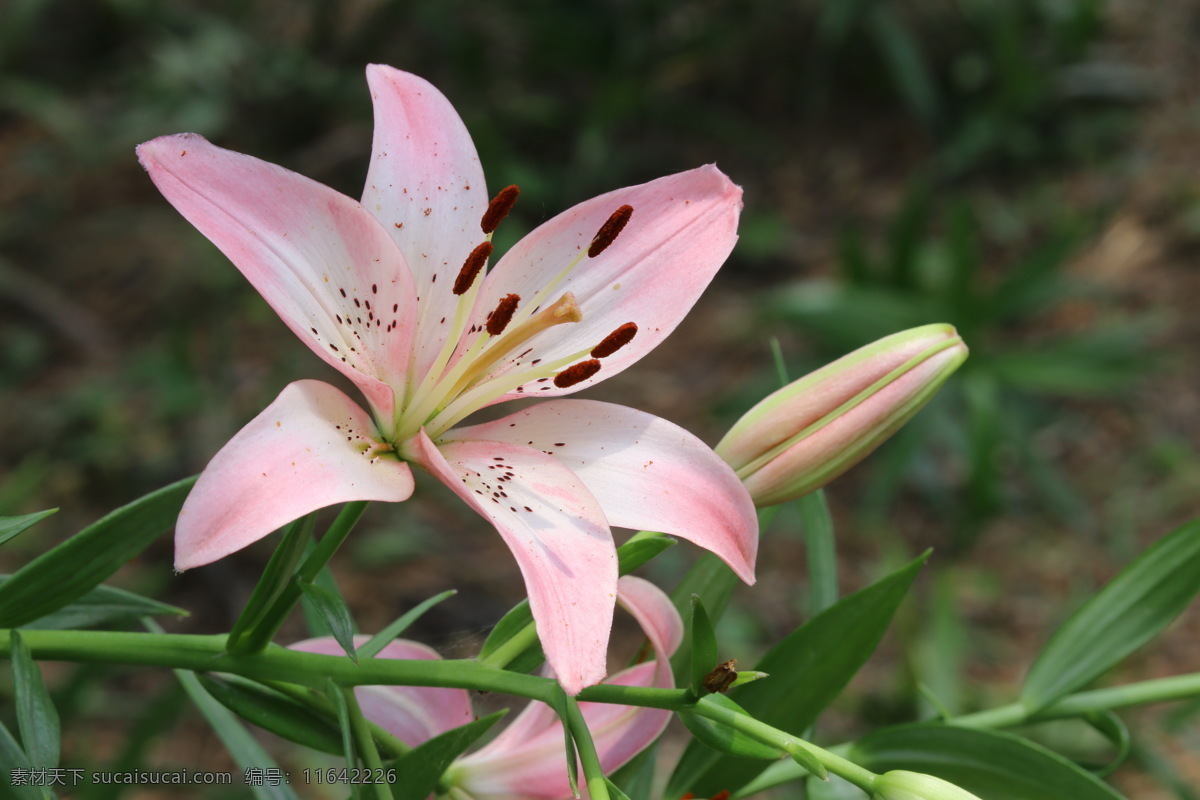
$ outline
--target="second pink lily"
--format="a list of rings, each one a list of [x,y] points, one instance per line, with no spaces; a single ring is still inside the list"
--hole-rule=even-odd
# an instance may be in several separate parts
[[[478,159],[466,128],[444,96],[418,77],[376,64],[368,69],[376,123],[370,170],[361,203],[281,167],[220,148],[193,134],[161,137],[139,147],[140,160],[166,198],[234,263],[303,342],[358,386],[368,400],[369,412],[330,384],[309,380],[292,383],[213,458],[185,503],[176,531],[176,566],[182,570],[220,559],[318,507],[356,500],[404,501],[413,491],[412,463],[434,475],[495,526],[518,560],[547,659],[571,694],[602,679],[617,582],[617,566],[610,525],[678,534],[716,553],[744,580],[752,583],[758,533],[753,504],[735,473],[700,440],[669,422],[629,408],[595,401],[554,400],[484,424],[456,428],[472,411],[507,399],[568,395],[626,368],[665,338],[685,315],[735,245],[741,191],[713,166],[704,167],[593,198],[542,224],[486,272],[493,231],[517,197],[513,186],[489,201]]]

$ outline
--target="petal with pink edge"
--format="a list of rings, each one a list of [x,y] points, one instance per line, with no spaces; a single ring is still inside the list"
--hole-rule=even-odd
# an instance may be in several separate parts
[[[473,721],[475,717],[467,690],[458,689],[406,686],[359,686],[354,691],[364,715],[411,747],[415,747],[440,734]],[[408,640],[395,640],[384,647],[376,658],[440,660],[441,656],[430,647]],[[289,649],[326,655],[343,656],[345,652],[332,636],[306,640],[289,645]],[[356,648],[364,645],[371,637],[357,634],[354,638]]]
[[[544,650],[564,689],[573,695],[588,685],[598,683],[606,673],[606,652],[617,588],[617,560],[610,530],[601,508],[578,477],[555,459],[531,448],[502,442],[464,441],[435,446],[422,430],[410,442],[421,465],[450,488],[496,527],[515,557],[523,575],[537,629]]]
[[[712,165],[604,194],[582,203],[544,223],[509,250],[488,275],[474,311],[476,325],[481,326],[502,297],[513,292],[522,298],[518,311],[548,305],[567,291],[573,292],[584,317],[580,322],[556,326],[528,341],[530,352],[516,361],[523,365],[535,358],[547,362],[593,348],[618,327],[631,321],[639,327],[634,340],[603,360],[601,370],[595,376],[565,389],[537,386],[538,397],[569,394],[623,370],[659,344],[684,318],[733,248],[741,205],[741,190]],[[537,297],[568,264],[588,248],[592,238],[615,210],[625,204],[634,207],[631,219],[612,244],[595,258],[586,258],[560,284]],[[512,358],[501,363],[496,372],[512,367]],[[525,386],[526,397],[534,389]]]
[[[256,158],[219,148],[194,133],[162,137],[138,146],[138,155],[151,178],[170,203],[233,262],[296,335],[321,357],[356,383],[382,415],[390,417],[394,409],[393,388],[401,390],[412,342],[415,299],[412,279],[402,254],[377,220],[360,203],[308,178]]]
[[[281,526],[315,510],[338,503],[357,500],[404,501],[412,494],[413,480],[408,464],[368,449],[375,444],[373,424],[368,414],[341,391],[320,381],[307,380],[289,384],[272,404],[237,433],[211,460],[184,503],[176,528],[176,569],[185,570],[211,562],[251,544]]]
[[[581,479],[601,505],[610,525],[678,535],[719,555],[746,583],[753,583],[759,524],[751,498],[731,468],[700,440],[682,428],[650,414],[614,404],[576,399],[542,402],[495,421],[448,431],[444,441],[483,439],[526,445],[553,455]]]
[[[570,796],[563,755],[563,733],[560,721],[546,705],[533,701],[490,744],[460,760],[456,766],[454,780],[476,800],[495,800],[516,796],[551,799]],[[656,655],[655,662],[639,664],[615,675],[606,682],[621,685],[673,688],[669,659],[683,639],[683,623],[669,598],[653,584],[633,576],[620,578],[618,602],[635,616],[649,637]],[[581,701],[580,706],[606,774],[620,767],[656,740],[670,721],[671,711]]]
[[[489,203],[483,173],[470,135],[448,100],[424,79],[383,65],[370,65],[366,72],[372,95],[375,120],[372,157],[362,201],[364,207],[376,216],[407,258],[419,299],[413,355],[415,376],[424,374],[442,347],[459,298],[451,292],[458,273],[471,250],[486,239],[479,223]]]

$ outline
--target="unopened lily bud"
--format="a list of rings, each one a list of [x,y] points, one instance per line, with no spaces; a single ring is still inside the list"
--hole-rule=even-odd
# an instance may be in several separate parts
[[[933,324],[894,334],[867,345],[773,393],[741,417],[714,450],[736,470],[758,507],[776,505],[819,489],[860,461],[914,415],[968,356],[968,349],[951,325]]]
[[[977,796],[961,788],[942,779],[926,774],[900,770],[896,770],[887,773],[876,780],[871,800],[980,800]]]

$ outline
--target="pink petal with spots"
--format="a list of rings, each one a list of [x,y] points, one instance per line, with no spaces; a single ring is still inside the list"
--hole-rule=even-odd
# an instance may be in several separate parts
[[[531,350],[521,363],[540,358],[544,363],[592,348],[622,324],[633,322],[639,327],[634,340],[603,360],[599,374],[563,390],[550,384],[525,386],[526,396],[535,391],[539,397],[572,393],[625,369],[660,343],[689,311],[735,245],[742,191],[712,165],[604,194],[583,202],[543,224],[510,249],[487,277],[474,312],[479,326],[507,293],[521,296],[519,310],[548,305],[568,291],[573,293],[583,313],[581,322],[557,325],[527,342]],[[634,208],[631,219],[612,244],[595,258],[585,258],[563,281],[539,299],[537,295],[575,258],[587,250],[596,233],[615,210],[626,203]]]
[[[486,747],[461,759],[455,767],[456,782],[476,800],[498,800],[515,796],[553,800],[571,796],[563,756],[563,731],[557,716],[545,705],[534,701]],[[669,598],[653,584],[631,575],[620,578],[618,602],[634,615],[652,643],[656,660],[623,670],[605,682],[620,685],[674,688],[669,659],[683,639],[683,623]],[[618,769],[656,740],[670,721],[671,711],[581,701],[580,708],[595,743],[605,773]]]
[[[573,694],[605,677],[605,658],[617,588],[617,560],[610,529],[599,505],[578,477],[552,457],[531,448],[500,442],[472,441],[453,442],[437,446],[422,431],[410,442],[421,465],[450,488],[496,527],[516,558],[524,578],[539,636],[548,660],[565,689]]]
[[[322,358],[355,382],[382,416],[390,417],[394,409],[393,389],[401,391],[412,342],[415,299],[412,277],[401,253],[382,226],[360,203],[308,178],[266,162],[214,146],[196,134],[181,134],[157,138],[138,147],[139,158],[166,199],[236,265],[294,333]]]
[[[448,100],[424,79],[383,65],[370,65],[366,71],[374,105],[375,122],[371,164],[362,201],[364,207],[377,217],[407,258],[419,299],[413,375],[423,375],[442,347],[459,299],[451,291],[461,267],[473,248],[485,240],[480,223],[489,201],[480,163],[468,131]]]
[[[649,530],[680,536],[719,555],[746,583],[753,583],[759,526],[752,499],[732,469],[705,444],[682,428],[650,414],[614,404],[575,399],[542,402],[495,421],[448,431],[445,441],[481,439],[524,445],[550,453],[581,479],[601,505],[610,525]]]
[[[468,692],[460,689],[402,686],[359,686],[354,693],[366,718],[388,731],[410,746],[415,747],[440,734],[471,722],[475,719]],[[375,658],[440,660],[440,654],[421,643],[399,639],[385,646]],[[326,655],[343,656],[345,652],[332,636],[306,640],[289,645],[290,649]],[[364,635],[354,636],[356,648],[364,645],[371,637]]]
[[[374,442],[374,427],[369,415],[343,392],[323,382],[308,380],[289,384],[272,404],[237,433],[211,460],[184,503],[176,528],[176,569],[185,570],[215,561],[260,539],[281,526],[315,510],[338,503],[357,500],[404,501],[412,494],[413,480],[409,466],[393,457],[370,457],[363,449]]]

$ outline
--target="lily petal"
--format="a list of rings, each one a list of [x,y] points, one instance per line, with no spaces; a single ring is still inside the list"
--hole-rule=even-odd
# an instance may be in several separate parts
[[[571,399],[539,403],[495,421],[448,431],[444,441],[477,439],[508,442],[550,453],[578,476],[598,500],[610,524],[626,528],[651,530],[680,536],[719,555],[745,582],[753,584],[758,537],[758,524],[753,502],[733,470],[705,444],[681,427],[647,413],[611,403]]]
[[[401,253],[382,226],[360,203],[308,178],[255,158],[217,147],[196,134],[182,134],[157,138],[138,147],[139,159],[162,194],[236,265],[294,333],[322,358],[355,382],[382,416],[390,418],[394,411],[393,387],[402,389],[416,311],[412,278]]]
[[[423,376],[442,347],[459,298],[451,292],[457,274],[473,248],[486,239],[480,225],[488,201],[483,172],[467,128],[444,95],[422,78],[382,65],[370,65],[366,74],[372,94],[375,120],[371,163],[362,200],[363,206],[376,216],[406,257],[420,299],[412,374]]]
[[[572,694],[603,679],[606,672],[606,652],[617,588],[617,562],[611,531],[599,504],[576,475],[550,456],[529,447],[490,441],[458,441],[436,446],[422,430],[411,440],[419,463],[493,524],[514,554],[523,575],[537,629],[548,660],[566,691]]]
[[[374,443],[374,427],[369,415],[341,391],[320,381],[306,380],[289,384],[273,403],[237,433],[210,461],[183,505],[176,528],[176,569],[184,570],[212,562],[257,541],[279,527],[317,509],[342,502],[357,500],[404,501],[413,493],[413,479],[407,463],[363,450]]]
[[[599,374],[566,388],[537,385],[537,397],[569,394],[623,370],[659,344],[687,314],[733,248],[741,205],[741,190],[712,165],[618,190],[587,200],[544,223],[509,250],[488,275],[475,308],[475,323],[482,328],[488,315],[506,294],[518,293],[525,308],[533,304],[547,306],[567,291],[573,293],[583,315],[581,322],[556,326],[528,341],[530,351],[519,363],[535,358],[547,362],[595,347],[619,326],[632,321],[639,326],[634,340],[603,360]],[[539,302],[535,296],[588,247],[593,238],[614,211],[626,203],[634,209],[630,221],[612,244],[595,258],[587,258]],[[501,362],[498,373],[512,364],[512,360]],[[528,384],[523,395],[527,397],[535,390]]]
[[[571,796],[563,756],[563,731],[557,716],[544,703],[532,702],[487,746],[461,759],[455,767],[453,780],[477,800],[495,800],[516,796],[552,800]],[[635,616],[650,640],[656,654],[655,662],[638,664],[611,677],[606,684],[674,688],[669,659],[683,639],[683,623],[669,598],[654,585],[633,575],[620,578],[618,602]],[[657,739],[670,721],[671,711],[623,706],[614,704],[580,702],[580,708],[597,749],[605,773],[619,768]]]
[[[470,722],[475,719],[468,692],[460,689],[406,686],[359,686],[354,691],[365,716],[410,746],[415,747],[440,734]],[[398,639],[387,644],[376,657],[412,660],[440,660],[441,656],[431,648],[413,641]],[[342,648],[331,636],[306,640],[289,645],[289,649],[334,656],[345,655]],[[357,648],[371,639],[366,635],[355,635],[354,641]]]

